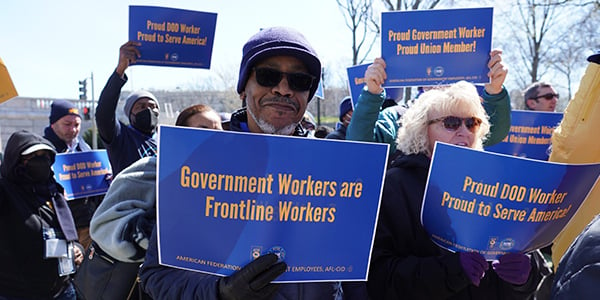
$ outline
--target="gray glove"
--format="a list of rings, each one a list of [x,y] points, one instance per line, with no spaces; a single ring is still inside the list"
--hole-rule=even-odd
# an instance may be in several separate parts
[[[287,265],[283,262],[277,262],[279,257],[271,252],[258,258],[228,277],[221,278],[218,285],[219,295],[221,300],[263,299],[270,299],[274,292],[278,289],[278,285],[269,283],[287,270]]]

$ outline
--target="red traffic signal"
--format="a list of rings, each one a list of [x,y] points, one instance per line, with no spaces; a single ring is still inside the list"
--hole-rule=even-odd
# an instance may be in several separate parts
[[[89,107],[83,107],[83,112],[85,121],[86,120],[90,120],[90,111]]]

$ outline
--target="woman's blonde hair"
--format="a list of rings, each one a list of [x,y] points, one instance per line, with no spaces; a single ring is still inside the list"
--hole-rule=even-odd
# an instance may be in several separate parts
[[[483,149],[483,143],[490,128],[489,119],[481,103],[481,100],[474,85],[465,81],[460,81],[447,87],[439,89],[433,89],[423,93],[405,113],[401,118],[401,126],[399,129],[397,137],[397,149],[406,154],[416,154],[421,153],[431,156],[427,130],[429,123],[434,117],[455,115],[467,113],[482,120],[480,127],[475,133],[475,143],[473,148],[478,149]]]

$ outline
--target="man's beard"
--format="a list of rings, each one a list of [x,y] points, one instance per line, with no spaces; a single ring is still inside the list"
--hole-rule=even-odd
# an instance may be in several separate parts
[[[251,108],[251,105],[246,105],[247,109],[248,115],[250,115],[262,132],[267,134],[284,135],[291,135],[294,131],[298,124],[299,123],[294,123],[290,124],[278,129],[273,125],[262,119],[257,118]]]

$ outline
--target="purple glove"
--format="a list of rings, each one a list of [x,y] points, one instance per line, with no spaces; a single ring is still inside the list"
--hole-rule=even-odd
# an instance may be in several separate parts
[[[459,258],[461,266],[464,272],[470,280],[475,286],[479,286],[481,278],[484,278],[485,273],[488,269],[488,264],[484,257],[480,254],[476,252],[459,252]]]
[[[521,285],[527,282],[531,270],[531,266],[530,257],[524,254],[518,253],[510,253],[504,255],[499,258],[499,260],[492,263],[493,268],[499,277],[505,281],[515,285]]]

